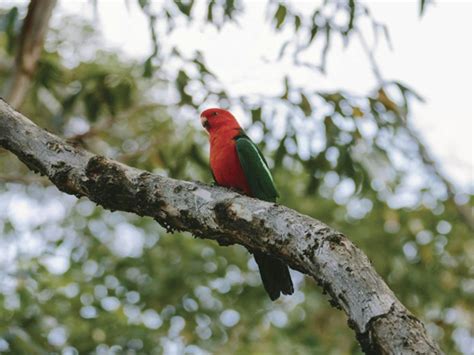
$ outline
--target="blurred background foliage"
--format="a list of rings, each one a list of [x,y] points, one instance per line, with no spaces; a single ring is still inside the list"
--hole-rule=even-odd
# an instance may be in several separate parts
[[[471,195],[460,193],[441,173],[409,122],[412,101],[422,98],[405,83],[383,80],[375,62],[371,62],[379,84],[364,96],[342,91],[322,92],[295,85],[289,72],[278,96],[231,97],[207,65],[203,53],[186,56],[177,48],[163,50],[166,34],[193,21],[221,29],[246,12],[246,2],[230,0],[155,2],[139,0],[138,4],[148,18],[154,52],[141,60],[127,58],[118,50],[105,50],[99,28],[79,15],[62,17],[52,24],[19,109],[39,125],[94,152],[146,170],[176,178],[212,182],[207,160],[208,141],[197,120],[199,111],[211,103],[234,109],[248,119],[246,128],[269,159],[281,196],[280,203],[319,219],[347,234],[369,256],[375,267],[403,303],[422,320],[447,354],[468,353],[473,342],[474,304],[474,243],[472,235]],[[255,263],[241,246],[224,247],[183,234],[170,235],[152,220],[125,213],[106,211],[88,201],[62,194],[46,180],[32,174],[9,152],[0,149],[0,352],[20,354],[132,353],[353,354],[361,352],[342,312],[332,309],[314,282],[295,272],[296,293],[271,304],[261,285]],[[333,37],[340,36],[346,41],[365,40],[357,24],[361,17],[372,21],[374,33],[389,42],[388,28],[373,18],[368,7],[358,1],[327,1],[309,13],[301,13],[292,2],[270,0],[265,21],[276,32],[289,28],[295,35],[281,46],[279,58],[292,58],[294,64],[312,71],[324,72]],[[0,91],[8,98],[16,55],[22,45],[20,37],[29,4],[6,4],[0,10]],[[321,50],[317,59],[307,60],[303,53],[319,43]],[[203,19],[194,15],[196,7],[205,7]],[[426,1],[420,1],[420,15],[426,8]],[[91,2],[90,12],[96,5],[98,0]]]

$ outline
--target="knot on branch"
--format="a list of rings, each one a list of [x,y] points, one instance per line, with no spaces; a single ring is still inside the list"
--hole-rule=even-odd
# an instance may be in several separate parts
[[[136,193],[133,182],[127,176],[124,170],[116,163],[101,156],[95,156],[89,159],[85,172],[87,178],[85,182],[91,198],[96,202],[112,210],[133,210],[136,205]]]
[[[62,191],[67,193],[76,195],[76,196],[80,197],[78,190],[74,185],[72,181],[69,176],[72,169],[72,167],[63,161],[58,161],[51,165],[51,169],[53,172],[50,178],[53,183]]]

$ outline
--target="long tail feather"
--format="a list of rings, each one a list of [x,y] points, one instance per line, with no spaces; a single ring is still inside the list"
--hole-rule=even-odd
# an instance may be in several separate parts
[[[273,301],[279,298],[280,294],[288,295],[293,294],[294,290],[288,267],[280,260],[270,255],[255,251],[254,256],[259,268],[260,273],[265,290]]]

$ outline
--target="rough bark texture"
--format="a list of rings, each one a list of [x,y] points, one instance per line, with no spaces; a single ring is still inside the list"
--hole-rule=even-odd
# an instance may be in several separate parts
[[[373,268],[368,258],[346,237],[321,222],[283,206],[250,198],[220,187],[211,187],[200,183],[181,181],[139,170],[88,152],[72,145],[40,128],[0,99],[0,146],[12,152],[32,170],[47,176],[61,191],[81,197],[86,197],[107,209],[126,211],[153,217],[170,231],[177,230],[187,231],[201,238],[214,239],[223,245],[240,244],[251,250],[264,251],[282,259],[293,268],[311,276],[329,296],[330,305],[343,310],[347,314],[349,326],[353,329],[365,353],[384,354],[439,354],[440,350],[427,334],[423,324],[403,306]]]
[[[23,101],[28,90],[43,48],[43,44],[49,23],[56,0],[31,0],[28,9],[27,15],[24,20],[18,42],[18,48],[15,60],[15,66],[7,97],[8,100],[13,107],[19,107]]]

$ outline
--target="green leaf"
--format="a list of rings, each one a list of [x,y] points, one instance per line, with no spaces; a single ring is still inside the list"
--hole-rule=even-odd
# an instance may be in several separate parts
[[[344,35],[347,36],[353,28],[354,24],[355,14],[355,2],[354,0],[350,0],[348,1],[349,9],[349,20],[347,28],[344,32]]]
[[[361,109],[361,108],[357,106],[353,106],[352,109],[352,116],[355,118],[359,118],[364,116],[364,113]]]
[[[289,81],[288,76],[285,76],[284,80],[284,84],[285,90],[282,96],[281,95],[281,99],[286,100],[288,99],[289,91]]]
[[[122,80],[116,87],[114,91],[114,95],[116,96],[118,103],[122,108],[127,108],[131,106],[132,102],[132,97],[134,93],[132,91],[132,87],[131,83],[125,80]]]
[[[10,10],[6,16],[5,27],[5,32],[7,36],[7,53],[12,54],[14,50],[16,42],[17,42],[16,39],[17,35],[15,29],[18,19],[18,8],[15,6]]]
[[[189,77],[186,73],[185,71],[181,70],[178,73],[177,79],[177,83],[178,83],[180,87],[184,87],[188,82],[189,81]]]
[[[113,91],[113,89],[103,84],[102,82],[99,86],[98,85],[103,100],[105,103],[109,111],[112,115],[116,115],[116,104],[117,104]]]
[[[139,6],[144,10],[148,8],[149,4],[149,0],[138,0]]]
[[[283,159],[287,152],[286,153],[285,141],[287,137],[287,135],[285,135],[281,140],[276,151],[274,156],[275,168],[281,167]]]
[[[339,159],[338,158],[337,169],[344,175],[353,178],[355,174],[354,165],[349,149],[340,149],[341,153]]]
[[[184,91],[188,83],[190,78],[189,77],[183,70],[180,70],[177,77],[176,81],[176,85],[179,93],[181,97],[181,102],[184,104],[191,104],[192,106],[192,97]]]
[[[306,116],[310,116],[312,113],[312,106],[310,102],[305,94],[301,93],[301,100],[299,106],[305,115]]]
[[[144,64],[143,77],[148,78],[149,78],[152,76],[153,72],[152,57],[149,57],[145,62]]]
[[[235,0],[227,0],[225,1],[224,12],[226,17],[230,19],[232,18],[235,9]]]
[[[281,4],[279,4],[279,5],[276,12],[274,17],[276,21],[276,28],[279,29],[280,29],[285,20],[287,13],[287,8]]]
[[[100,100],[98,99],[96,94],[92,92],[88,93],[84,96],[84,101],[86,112],[88,118],[91,122],[95,122],[97,120],[100,110],[101,106]]]
[[[425,102],[424,98],[413,89],[399,82],[394,82],[395,85],[398,86],[398,87],[402,93],[402,95],[406,95],[404,94],[408,93],[415,97],[418,101],[423,102]]]
[[[81,94],[81,92],[80,90],[75,93],[65,98],[62,104],[63,110],[63,115],[65,115],[71,112],[73,109],[77,101]]]
[[[313,24],[311,28],[310,35],[307,45],[309,46],[314,39],[318,32],[319,28],[316,24]]]
[[[297,15],[295,15],[294,20],[295,32],[297,32],[301,26],[301,17]]]
[[[186,3],[180,0],[175,0],[174,2],[175,4],[182,13],[187,16],[190,17],[190,15],[192,8],[194,4],[194,0],[190,0],[189,3],[186,4]]]
[[[426,6],[426,0],[420,0],[420,7],[419,16],[421,17],[423,14],[425,10]]]
[[[213,16],[213,11],[215,3],[215,1],[213,0],[211,1],[210,1],[208,6],[207,13],[207,21],[212,23],[214,19]]]
[[[316,10],[313,14],[311,18],[312,26],[311,25],[310,35],[307,44],[308,47],[314,39],[317,34],[319,30],[319,27],[316,22],[316,19],[319,15],[319,10]]]
[[[251,112],[252,123],[254,123],[258,121],[261,121],[261,114],[262,110],[260,106],[259,108],[255,109],[252,109]]]
[[[213,77],[215,77],[215,76],[209,69],[204,62],[204,59],[201,53],[198,51],[194,59],[193,58],[193,63],[195,63],[198,69],[201,74],[207,74]]]

